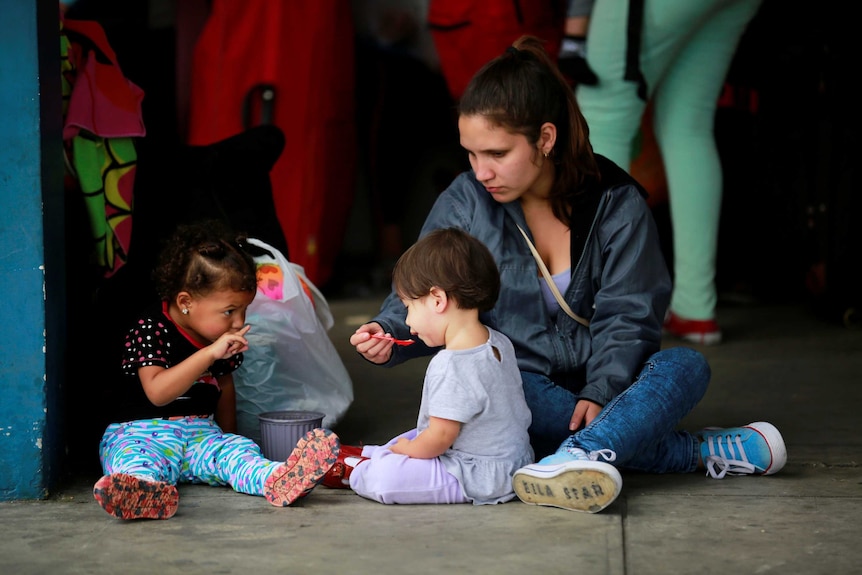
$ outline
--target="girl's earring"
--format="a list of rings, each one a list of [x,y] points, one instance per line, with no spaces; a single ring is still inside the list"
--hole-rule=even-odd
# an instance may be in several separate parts
[[[549,157],[549,153],[548,151],[544,151],[543,154],[545,158],[548,158]]]
[[[183,308],[182,310],[182,314],[184,315],[188,315],[189,313],[189,309],[187,308]]]

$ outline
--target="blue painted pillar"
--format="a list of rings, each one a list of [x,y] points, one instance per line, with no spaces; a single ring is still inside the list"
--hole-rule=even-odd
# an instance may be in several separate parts
[[[62,473],[63,457],[64,383],[65,295],[63,191],[58,1],[54,0],[3,0],[3,16],[0,20],[0,327],[0,500],[35,499],[46,497]]]

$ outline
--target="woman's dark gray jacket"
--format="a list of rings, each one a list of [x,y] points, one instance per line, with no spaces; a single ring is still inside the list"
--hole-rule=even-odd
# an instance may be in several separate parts
[[[573,206],[573,213],[581,219],[571,227],[572,255],[572,281],[563,295],[574,313],[591,321],[587,329],[561,311],[552,317],[543,298],[536,262],[517,226],[529,231],[519,202],[497,203],[469,171],[459,175],[437,199],[424,224],[420,236],[436,228],[458,227],[477,237],[491,250],[501,274],[501,292],[494,310],[481,315],[482,322],[512,339],[521,370],[547,375],[557,383],[603,406],[633,383],[645,360],[660,349],[663,319],[670,299],[671,282],[660,246],[657,229],[642,188],[619,167],[598,155],[602,183],[593,183]],[[409,330],[405,324],[406,310],[394,292],[386,298],[375,321],[398,338],[409,338]],[[408,347],[393,346],[393,355],[386,367],[436,351],[419,342]]]

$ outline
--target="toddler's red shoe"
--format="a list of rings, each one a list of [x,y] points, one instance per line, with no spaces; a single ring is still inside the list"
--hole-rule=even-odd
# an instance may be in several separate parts
[[[682,318],[669,311],[666,317],[663,328],[665,333],[686,341],[698,344],[707,345],[714,345],[720,343],[722,339],[722,334],[715,319],[703,320],[691,320]]]
[[[338,489],[350,489],[349,478],[354,468],[359,462],[364,461],[368,458],[362,456],[362,447],[342,445],[337,461],[326,474],[320,483],[326,487]]]

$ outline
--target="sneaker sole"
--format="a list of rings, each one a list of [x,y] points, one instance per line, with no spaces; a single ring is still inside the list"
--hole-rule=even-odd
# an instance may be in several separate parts
[[[143,480],[133,476],[121,473],[104,476],[97,481],[94,487],[93,493],[96,500],[107,513],[122,520],[141,519],[168,519],[176,513],[178,506],[178,492],[175,485],[164,482],[156,482]]]
[[[513,477],[513,489],[520,500],[525,503],[534,505],[555,507],[575,511],[594,513],[602,511],[616,499],[622,489],[622,479],[617,469],[608,463],[578,461],[559,465],[547,466],[529,465],[518,470]]]
[[[744,427],[757,431],[765,440],[770,450],[772,462],[762,475],[769,475],[777,473],[785,466],[787,458],[786,446],[782,436],[775,426],[767,422],[754,422]]]
[[[340,449],[338,437],[330,430],[318,428],[307,433],[297,444],[284,464],[278,467],[267,480],[265,486],[265,497],[273,506],[286,507],[308,494],[317,485],[336,462]]]

